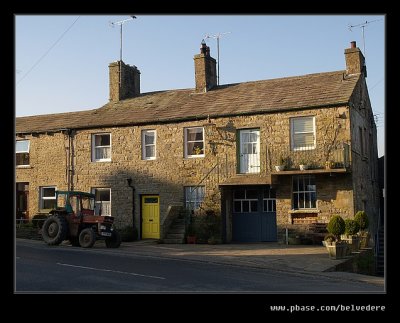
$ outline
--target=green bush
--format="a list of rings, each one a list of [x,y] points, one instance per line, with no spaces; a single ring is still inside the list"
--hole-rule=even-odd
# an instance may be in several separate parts
[[[336,241],[336,239],[335,235],[334,235],[330,233],[329,233],[325,235],[324,240],[324,241],[331,242],[329,243]]]
[[[367,215],[365,211],[358,211],[355,216],[355,220],[359,225],[359,230],[364,230],[368,228],[369,224],[369,220]]]
[[[359,223],[356,221],[352,219],[346,219],[345,222],[345,234],[350,235],[355,235],[359,230]]]
[[[333,215],[328,224],[327,229],[329,233],[333,234],[336,238],[338,240],[340,240],[340,235],[344,233],[345,231],[345,223],[342,217],[338,215]]]
[[[138,239],[138,231],[136,227],[134,227],[127,225],[129,226],[124,226],[123,228],[116,230],[120,233],[122,242],[129,242],[134,241]]]
[[[32,219],[32,225],[37,228],[42,228],[42,227],[44,223],[45,219],[47,219],[48,215],[44,214],[36,214]]]

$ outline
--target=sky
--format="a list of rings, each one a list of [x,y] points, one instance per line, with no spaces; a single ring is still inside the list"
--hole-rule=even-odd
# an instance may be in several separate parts
[[[217,41],[215,36],[219,35],[219,54],[220,84],[227,84],[341,70],[345,69],[344,49],[350,47],[350,41],[355,41],[366,57],[368,90],[378,130],[378,156],[384,155],[385,79],[385,15],[379,15],[222,15],[136,15],[136,19],[130,19],[129,15],[63,15],[15,15],[15,76],[16,84],[15,111],[17,117],[22,116],[78,111],[98,108],[109,102],[108,64],[120,58],[120,26],[115,24],[129,18],[123,25],[122,59],[127,64],[137,66],[141,72],[141,93],[164,90],[194,87],[194,67],[193,56],[198,53],[203,38],[210,48],[211,56],[217,59]]]

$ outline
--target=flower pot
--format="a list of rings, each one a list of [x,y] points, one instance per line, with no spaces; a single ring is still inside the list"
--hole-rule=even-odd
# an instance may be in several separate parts
[[[342,259],[346,257],[347,249],[347,244],[343,243],[338,244],[336,243],[332,243],[332,245],[326,245],[327,250],[330,258],[333,259]]]
[[[275,167],[276,171],[283,171],[285,168],[285,166],[283,165],[276,165]]]
[[[307,170],[308,169],[308,165],[302,164],[299,165],[301,171],[302,170],[303,172],[303,170]]]
[[[186,238],[187,244],[196,244],[196,236],[187,236]]]

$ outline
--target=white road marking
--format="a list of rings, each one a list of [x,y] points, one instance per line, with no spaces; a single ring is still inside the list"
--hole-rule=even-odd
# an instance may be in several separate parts
[[[134,273],[119,271],[106,269],[102,269],[91,267],[90,267],[75,265],[61,263],[57,263],[57,265],[65,266],[69,267],[73,267],[77,268],[93,270],[100,271],[117,273],[144,277],[158,279],[165,279],[167,278],[156,276],[146,275]]]

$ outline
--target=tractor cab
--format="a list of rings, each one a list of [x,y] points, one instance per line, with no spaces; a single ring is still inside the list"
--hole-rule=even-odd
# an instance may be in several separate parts
[[[87,215],[95,215],[95,196],[94,194],[78,191],[56,191],[56,210],[64,210],[68,214],[74,217],[79,217]]]

